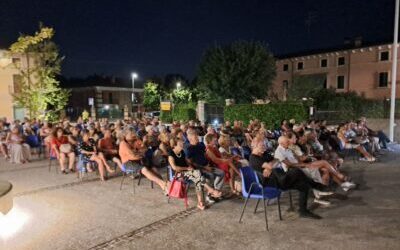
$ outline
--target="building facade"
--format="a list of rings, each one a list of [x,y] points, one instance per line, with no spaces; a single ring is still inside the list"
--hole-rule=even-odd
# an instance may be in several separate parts
[[[143,112],[143,106],[141,105],[143,98],[143,89],[139,88],[134,88],[134,99],[132,103],[132,89],[125,86],[103,86],[94,84],[85,84],[81,87],[77,87],[69,88],[71,94],[66,110],[66,115],[74,120],[83,114],[81,113],[85,110],[91,114],[91,116],[95,115],[97,118],[124,119],[124,112],[127,112],[130,117],[135,113]]]
[[[16,66],[19,65],[23,69],[28,67],[28,60],[24,57],[20,55],[12,54],[12,55],[6,50],[0,50],[0,117],[5,117],[9,120],[19,119],[23,119],[25,115],[25,110],[16,106],[13,101],[12,93],[18,92],[21,86],[21,78],[20,73]],[[31,66],[34,62],[31,60],[29,60]]]
[[[276,78],[271,88],[273,95],[279,99],[285,100],[288,96],[288,89],[296,83],[296,79],[304,77],[309,77],[309,79],[320,79],[315,82],[315,87],[320,87],[319,83],[325,88],[332,88],[339,92],[347,92],[354,91],[363,96],[370,99],[381,99],[390,98],[391,86],[392,48],[392,44],[386,43],[367,46],[362,46],[360,41],[355,41],[354,46],[343,46],[347,48],[342,48],[317,52],[296,54],[278,57],[276,60]],[[400,67],[398,67],[396,84],[398,85],[400,80]],[[399,97],[400,93],[399,85],[395,96]],[[399,59],[399,52],[397,56]]]

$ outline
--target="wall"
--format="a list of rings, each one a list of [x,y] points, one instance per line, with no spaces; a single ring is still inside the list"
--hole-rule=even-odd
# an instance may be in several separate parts
[[[387,136],[389,137],[389,119],[369,119],[368,117],[367,122],[368,125],[371,129],[376,130],[380,130],[384,131]],[[394,136],[395,141],[400,141],[400,119],[396,119],[395,122],[397,125],[396,127],[395,125]]]

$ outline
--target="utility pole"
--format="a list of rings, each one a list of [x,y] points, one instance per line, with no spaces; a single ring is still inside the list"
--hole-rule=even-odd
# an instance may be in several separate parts
[[[395,109],[396,91],[396,87],[397,65],[397,54],[398,36],[399,14],[399,0],[396,0],[395,9],[394,31],[394,37],[392,49],[392,70],[391,75],[391,97],[390,114],[389,135],[389,139],[394,142],[394,137],[395,115]]]

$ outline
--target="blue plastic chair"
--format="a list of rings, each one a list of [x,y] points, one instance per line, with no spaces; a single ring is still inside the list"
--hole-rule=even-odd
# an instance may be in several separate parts
[[[58,160],[52,148],[50,148],[49,153],[49,160],[48,169],[49,173],[51,171],[52,163],[54,160]],[[58,175],[58,167],[59,166],[55,165],[56,172]]]
[[[89,163],[94,165],[92,166],[97,166],[97,163],[93,161],[88,161],[83,158],[82,154],[79,154],[78,159],[76,170],[77,170],[77,174],[79,179],[82,180],[84,176],[87,172],[86,165]]]
[[[38,151],[38,157],[39,159],[42,152],[42,145],[38,136],[36,135],[28,135],[26,138],[26,142],[30,147],[32,149],[37,149]]]
[[[268,223],[266,205],[265,200],[268,200],[277,198],[278,207],[279,215],[279,219],[282,220],[280,205],[280,198],[281,192],[279,189],[272,187],[263,187],[260,183],[256,173],[251,167],[243,167],[240,169],[242,176],[242,194],[245,198],[245,202],[243,208],[239,221],[241,223],[243,215],[247,205],[249,199],[257,199],[257,203],[255,208],[254,213],[256,213],[259,202],[263,200],[265,220],[266,224],[266,229],[268,232]]]
[[[122,186],[124,181],[127,176],[131,175],[132,181],[133,193],[135,193],[135,188],[134,181],[137,176],[138,178],[138,186],[140,185],[141,179],[143,176],[143,175],[140,171],[139,173],[135,171],[135,170],[131,168],[127,168],[125,164],[123,162],[122,167],[122,169],[121,169],[123,176],[120,185],[120,190],[122,190]],[[152,181],[150,181],[152,190],[154,187],[154,185]]]

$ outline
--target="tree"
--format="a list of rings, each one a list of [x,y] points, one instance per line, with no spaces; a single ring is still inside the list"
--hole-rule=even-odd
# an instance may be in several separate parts
[[[203,93],[207,93],[209,99],[222,103],[227,99],[233,98],[238,103],[245,103],[252,102],[253,100],[267,97],[267,91],[273,80],[276,74],[275,69],[275,61],[272,54],[268,50],[265,45],[259,42],[252,42],[240,41],[226,46],[215,46],[207,50],[203,57],[199,67],[197,80],[199,85],[199,91]]]
[[[146,83],[144,87],[144,97],[143,104],[145,108],[152,110],[159,110],[160,106],[160,100],[161,96],[159,88],[159,85],[153,82],[150,81]]]
[[[192,91],[188,88],[176,88],[172,91],[171,95],[173,103],[176,104],[192,102],[194,101],[194,95]]]
[[[23,55],[26,59],[27,63],[27,67],[23,67],[17,63],[15,65],[20,74],[20,82],[19,91],[13,93],[14,102],[19,106],[27,109],[30,117],[45,119],[52,121],[57,120],[60,112],[66,106],[69,95],[69,91],[63,89],[59,86],[59,82],[56,78],[61,73],[61,63],[63,58],[59,56],[58,48],[55,43],[51,40],[54,35],[54,29],[40,25],[40,30],[32,36],[28,35],[21,35],[16,42],[10,46],[10,52]]]

